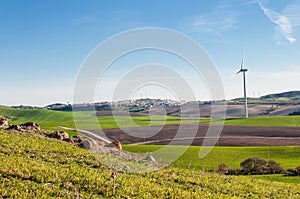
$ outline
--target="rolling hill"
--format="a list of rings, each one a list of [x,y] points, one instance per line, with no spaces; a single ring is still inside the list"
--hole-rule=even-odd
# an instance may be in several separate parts
[[[136,173],[132,174],[120,172],[115,175],[115,181],[111,178],[112,170],[104,165],[101,160],[87,150],[79,148],[69,144],[47,138],[43,138],[34,136],[29,133],[14,133],[0,130],[0,197],[3,198],[179,198],[260,198],[263,196],[266,198],[300,198],[299,185],[279,182],[274,182],[239,176],[228,176],[187,169],[182,169],[171,166],[155,172],[145,173]],[[116,161],[117,165],[117,160],[112,159],[109,161]]]
[[[262,95],[259,99],[270,101],[289,101],[300,100],[300,91],[290,91],[288,92],[284,92],[275,94],[271,94],[263,96]]]

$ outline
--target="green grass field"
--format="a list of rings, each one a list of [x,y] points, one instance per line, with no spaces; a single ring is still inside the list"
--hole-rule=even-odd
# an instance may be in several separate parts
[[[146,116],[135,116],[131,117],[123,116],[93,116],[93,112],[76,112],[76,118],[78,118],[78,127],[84,129],[98,129],[100,124],[102,129],[122,127],[139,126],[155,125],[172,124],[195,124],[199,123],[199,120],[191,119],[185,119],[181,120],[179,117],[171,116],[154,116],[150,117]],[[47,110],[39,109],[17,109],[6,107],[0,107],[0,115],[5,116],[10,118],[10,123],[18,124],[23,122],[32,121],[36,122],[44,129],[54,129],[58,126],[64,126],[68,127],[73,128],[75,127],[74,120],[72,112],[63,112]]]
[[[300,116],[259,116],[257,117],[251,117],[246,119],[242,118],[232,119],[227,119],[225,120],[225,124],[243,125],[252,126],[289,126],[300,127]]]
[[[218,169],[218,164],[224,163],[228,165],[232,168],[239,168],[241,162],[249,157],[258,157],[266,159],[270,159],[274,160],[279,163],[282,167],[287,168],[295,168],[300,165],[300,146],[282,146],[242,147],[220,147],[222,146],[213,147],[212,151],[204,158],[200,159],[199,154],[201,147],[197,146],[190,146],[184,154],[183,156],[178,159],[175,163],[176,167],[186,169],[190,168],[191,169],[201,170],[204,168],[207,170]],[[131,152],[145,153],[153,151],[158,150],[164,146],[158,145],[126,145],[122,148]],[[184,146],[169,146],[171,151],[175,151],[179,148]]]
[[[270,159],[274,160],[279,163],[282,167],[286,169],[290,168],[294,169],[300,165],[300,146],[277,146],[245,147],[222,147],[218,146],[213,148],[209,154],[204,158],[200,159],[199,154],[201,147],[197,146],[190,146],[184,154],[175,162],[172,165],[178,168],[191,170],[190,169],[199,171],[206,170],[218,170],[218,165],[222,163],[226,163],[231,169],[240,168],[240,163],[249,157],[259,157],[267,160]],[[286,176],[282,174],[277,175],[255,175],[250,178],[257,178],[272,181],[300,184],[300,176]],[[158,150],[164,146],[157,145],[126,145],[122,148],[131,152],[138,153],[145,153]],[[170,151],[174,151],[183,146],[169,146]],[[166,154],[165,153],[166,157],[170,154]]]
[[[139,125],[140,126],[154,125],[173,124],[191,124],[208,123],[211,121],[208,119],[202,119],[198,120],[191,118],[185,118],[181,120],[181,117],[171,116],[152,116],[151,118],[147,116],[135,116],[131,117],[123,116],[92,116],[94,112],[76,112],[76,118],[80,118],[78,120],[79,127],[85,129],[94,129],[99,128],[99,123],[101,126],[101,128],[108,128],[127,127]],[[54,129],[58,126],[64,126],[73,128],[74,126],[73,112],[63,112],[39,109],[17,109],[6,107],[0,107],[0,116],[6,116],[10,118],[10,122],[16,124],[31,121],[37,122],[44,129]],[[226,119],[225,124],[256,126],[300,126],[300,116],[263,116],[259,117],[254,117],[246,119],[242,118],[232,119]],[[215,121],[212,123],[219,123],[219,121]]]
[[[275,182],[239,176],[228,176],[203,172],[195,170],[182,169],[172,166],[155,172],[134,174],[122,173],[118,173],[116,179],[116,186],[114,195],[112,192],[113,183],[110,177],[112,170],[106,167],[88,151],[66,143],[47,138],[36,137],[29,133],[14,133],[0,130],[0,197],[3,198],[300,198],[300,185],[289,183]]]

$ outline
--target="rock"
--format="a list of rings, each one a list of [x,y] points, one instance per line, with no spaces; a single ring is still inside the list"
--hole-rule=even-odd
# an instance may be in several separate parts
[[[106,147],[116,147],[117,149],[122,150],[122,146],[120,142],[117,140],[116,140],[111,143],[106,145]]]
[[[8,120],[7,118],[0,118],[0,128],[4,128],[2,129],[7,128],[9,127]]]
[[[117,148],[121,150],[122,150],[122,146],[120,142],[117,140],[113,141],[112,144],[114,144],[116,147]]]
[[[64,141],[68,141],[70,138],[70,137],[67,132],[63,131],[56,131],[54,132],[47,137],[53,138]]]
[[[68,133],[64,131],[61,131],[59,132],[62,138],[62,140],[66,140],[70,138]]]
[[[76,135],[72,137],[73,143],[79,145],[79,146],[82,145],[82,138],[80,136]]]
[[[20,131],[23,129],[18,125],[12,124],[14,125],[9,125],[9,127],[5,129],[8,130],[13,130]]]
[[[52,133],[47,135],[47,137],[58,139],[59,139],[60,141],[61,137],[58,131],[56,131]]]
[[[94,140],[94,139],[93,139],[88,138],[84,139],[81,145],[81,147],[82,147],[89,150],[93,150],[99,153],[103,153],[105,151],[104,147],[104,143],[103,143],[99,141]]]
[[[73,144],[74,144],[74,141],[72,137],[70,137],[63,140],[63,141]]]
[[[24,123],[20,125],[23,130],[40,130],[40,126],[36,123],[32,122],[28,122]]]
[[[82,143],[83,148],[90,150],[93,150],[96,146],[97,144],[95,140],[89,139],[85,139]]]
[[[154,157],[152,155],[148,155],[145,159],[148,163],[150,163],[154,165],[157,165],[158,164]]]

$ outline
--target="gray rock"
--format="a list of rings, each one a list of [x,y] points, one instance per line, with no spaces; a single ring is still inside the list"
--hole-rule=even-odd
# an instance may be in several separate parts
[[[83,140],[81,146],[86,149],[91,150],[93,150],[99,153],[102,153],[106,151],[104,148],[104,143],[103,143],[99,141],[94,140],[94,139],[87,138]]]
[[[158,164],[154,157],[151,155],[147,155],[149,156],[146,156],[145,160],[149,163],[154,164],[152,165],[157,165]]]

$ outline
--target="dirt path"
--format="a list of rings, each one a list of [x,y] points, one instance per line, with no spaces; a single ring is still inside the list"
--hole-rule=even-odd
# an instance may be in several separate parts
[[[104,141],[104,142],[109,144],[109,143],[113,142],[109,140],[104,138],[103,137],[98,135],[94,132],[89,131],[80,129],[71,128],[62,126],[58,126],[59,128],[67,130],[76,131],[81,133],[89,137],[91,137],[98,140]]]

